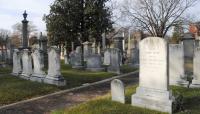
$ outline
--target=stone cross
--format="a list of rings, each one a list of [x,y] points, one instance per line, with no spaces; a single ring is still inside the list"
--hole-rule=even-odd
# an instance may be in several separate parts
[[[125,91],[123,82],[117,79],[114,79],[111,83],[111,91],[112,101],[120,102],[121,103],[125,103]]]
[[[142,107],[159,111],[164,112],[172,113],[172,106],[173,100],[174,98],[169,90],[169,86],[168,65],[168,45],[166,41],[162,38],[154,37],[148,37],[141,41],[139,45],[140,55],[139,54],[140,63],[139,82],[139,86],[136,91],[136,92],[132,97],[132,105],[135,106]]]
[[[54,85],[61,86],[65,86],[66,84],[66,82],[64,78],[61,74],[60,67],[61,67],[60,64],[60,60],[59,49],[55,46],[51,46],[48,51],[48,58],[49,58],[48,62],[49,60],[48,64],[49,62],[48,69],[48,73],[44,80],[44,83],[52,84]]]

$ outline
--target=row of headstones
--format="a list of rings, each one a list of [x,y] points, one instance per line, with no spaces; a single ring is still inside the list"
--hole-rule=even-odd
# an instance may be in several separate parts
[[[24,49],[20,51],[18,49],[14,49],[13,56],[13,68],[12,75],[21,77],[21,78],[33,81],[35,81],[43,83],[51,84],[59,86],[63,86],[67,83],[61,75],[60,68],[60,59],[59,50],[57,47],[53,46],[48,49],[48,71],[47,75],[43,70],[44,70],[44,62],[43,55],[41,51],[41,50],[36,48],[32,50],[32,52],[28,49]]]
[[[184,49],[183,44],[169,44],[169,69],[170,85],[187,85],[190,83],[186,80],[188,79],[188,75],[185,74],[184,59]],[[200,60],[199,62],[200,54],[200,47],[195,47],[194,51],[193,64],[193,76],[189,76],[193,78],[192,82],[190,86],[193,87],[200,87],[200,70],[199,72],[200,66]]]
[[[169,83],[168,64],[169,55],[168,48],[168,43],[163,38],[153,37],[143,39],[140,43],[139,48],[140,52],[139,57],[140,62],[139,81],[139,87],[137,87],[136,92],[136,93],[132,95],[132,99],[131,101],[133,106],[141,107],[156,110],[163,112],[165,112],[172,113],[173,109],[176,106],[173,104],[177,104],[177,100],[176,99],[172,94],[171,90],[169,88]],[[124,86],[122,82],[118,80],[115,80],[111,82],[111,89],[112,99],[115,101],[122,102],[120,103],[125,103],[124,90]]]
[[[105,71],[105,67],[104,69],[103,65],[109,66],[107,68],[108,73],[109,72],[120,74],[120,67],[122,58],[120,50],[116,48],[110,48],[105,50],[104,54],[103,63],[102,60],[102,56],[98,54],[88,54],[83,56],[84,59],[83,59],[86,63],[86,70],[95,71]],[[72,66],[72,68],[81,69],[79,68],[84,68],[83,64],[82,66],[82,51],[80,46],[78,46],[75,51],[72,51],[69,56],[69,62]]]

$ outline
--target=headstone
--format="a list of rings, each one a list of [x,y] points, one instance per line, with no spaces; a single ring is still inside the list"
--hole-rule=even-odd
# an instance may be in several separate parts
[[[111,50],[110,48],[110,66],[109,64],[107,71],[108,69],[108,72],[119,74],[120,74],[120,63],[122,55],[121,57],[121,51],[120,50],[116,48],[112,48]]]
[[[84,57],[84,61],[87,61],[87,59],[92,53],[91,43],[87,41],[88,42],[84,42],[83,45],[84,50],[83,53]]]
[[[187,59],[192,59],[194,55],[194,37],[191,35],[193,34],[187,33],[185,35],[184,33],[183,39],[184,53],[184,57]]]
[[[139,49],[138,48],[134,48],[132,49],[131,50],[131,55],[130,53],[131,56],[130,61],[130,65],[135,67],[139,67]]]
[[[54,85],[61,86],[65,86],[66,84],[66,82],[64,78],[63,77],[62,75],[61,77],[60,64],[60,60],[59,49],[55,46],[53,46],[49,48],[48,53],[49,62],[47,63],[49,63],[48,68],[48,73],[44,80],[44,83],[52,84]]]
[[[20,59],[21,61],[21,55],[18,49],[14,49],[13,56],[13,68],[12,75],[18,76],[22,71],[21,63]]]
[[[43,78],[44,79],[46,75],[44,71],[43,72],[44,64],[42,54],[42,50],[36,48],[34,49],[33,50],[32,56],[33,60],[33,64],[34,68],[33,69],[33,73],[30,78],[31,81],[43,82]]]
[[[183,45],[181,44],[169,44],[169,79],[170,85],[186,85],[188,84],[186,80],[184,69],[184,54]]]
[[[111,83],[111,91],[112,101],[120,102],[121,103],[125,103],[125,91],[123,82],[117,79],[114,79]]]
[[[120,51],[122,55],[123,53],[123,39],[125,38],[121,37],[114,37],[114,48],[118,48]]]
[[[104,52],[104,60],[103,64],[106,65],[110,65],[110,49],[106,49]]]
[[[87,68],[85,69],[92,71],[102,71],[105,69],[103,68],[102,67],[101,56],[96,54],[94,55],[90,55],[92,56],[88,57],[87,64]]]
[[[71,53],[70,56],[70,61],[72,65],[72,68],[78,69],[82,69],[84,66],[82,64],[82,51],[80,46],[79,45],[76,49],[76,51]]]
[[[192,82],[191,87],[200,87],[200,59],[199,61],[200,57],[200,47],[196,48],[195,48],[194,52],[193,65],[193,78]]]
[[[92,44],[92,54],[96,54],[96,43],[94,41]]]
[[[70,64],[69,63],[68,55],[64,55],[64,60],[66,65]]]
[[[148,37],[141,41],[139,45],[140,55],[139,54],[140,63],[139,82],[139,86],[136,90],[136,92],[132,97],[132,105],[135,106],[142,107],[159,111],[164,112],[172,113],[172,105],[174,97],[173,97],[171,92],[169,90],[169,86],[168,65],[168,48],[167,43],[163,38],[153,37]]]
[[[22,60],[22,65],[23,67],[22,74],[19,76],[24,79],[28,79],[28,81],[33,71],[32,69],[32,65],[31,52],[30,53],[29,49],[23,49]]]

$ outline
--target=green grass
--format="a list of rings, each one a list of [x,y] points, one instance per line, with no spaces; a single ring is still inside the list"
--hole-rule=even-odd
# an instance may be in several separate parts
[[[0,74],[8,74],[12,72],[12,68],[9,66],[8,66],[4,68],[0,68]]]
[[[7,67],[9,68],[0,69],[0,73],[3,73],[7,75],[1,76],[0,77],[0,106],[3,105],[31,98],[43,95],[54,92],[79,86],[86,83],[90,83],[98,81],[115,76],[116,76],[116,74],[104,72],[92,72],[81,70],[77,70],[70,68],[72,67],[68,65],[64,65],[63,60],[61,63],[61,72],[67,83],[66,86],[62,87],[58,87],[51,85],[39,83],[21,79],[19,77],[15,77],[8,74],[11,73],[11,68]]]
[[[109,94],[92,100],[70,108],[60,109],[52,112],[51,114],[167,114],[165,113],[159,112],[142,108],[131,106],[131,96],[134,92],[135,93],[136,86],[132,86],[134,87],[128,87],[126,90],[126,104],[122,104],[115,102],[111,101],[110,95]],[[190,89],[182,87],[176,87],[174,86],[170,88],[172,89],[174,94],[181,94],[183,95],[184,105],[183,103],[184,111],[180,111],[174,114],[199,114],[200,110],[200,89]]]

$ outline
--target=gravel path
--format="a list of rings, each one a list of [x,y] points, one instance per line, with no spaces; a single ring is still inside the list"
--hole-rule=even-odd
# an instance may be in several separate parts
[[[45,98],[38,99],[28,102],[17,104],[10,106],[4,107],[0,107],[0,114],[50,114],[49,112],[53,110],[62,108],[74,106],[74,105],[82,103],[92,99],[93,98],[107,94],[110,90],[110,81],[109,81],[102,83],[94,85],[93,85],[76,90],[68,92],[64,92],[59,94],[52,95],[48,97],[43,97]],[[122,80],[126,86],[136,84],[138,83],[138,73],[134,73],[136,74],[129,75],[122,78],[119,79]]]

